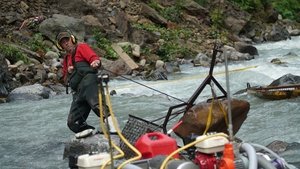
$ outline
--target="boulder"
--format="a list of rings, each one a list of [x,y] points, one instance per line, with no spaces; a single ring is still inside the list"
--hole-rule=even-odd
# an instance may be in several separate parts
[[[289,161],[287,161],[289,165],[288,168],[295,168],[300,166],[300,162],[299,158],[295,158],[299,156],[300,148],[300,143],[296,142],[289,143],[289,142],[282,141],[278,140],[274,140],[273,142],[269,143],[266,147],[268,148],[279,155],[283,158],[285,158],[285,157],[289,159]],[[289,158],[291,157],[296,157],[294,158]],[[292,165],[294,166],[289,166]]]
[[[54,14],[52,17],[45,20],[39,25],[39,31],[44,35],[47,37],[48,37],[53,41],[55,42],[56,40],[56,35],[61,31],[70,31],[79,41],[83,41],[85,34],[85,30],[83,21],[81,19],[77,19],[73,17],[65,16],[67,15]]]
[[[300,84],[300,76],[298,76],[291,74],[287,74],[285,75],[284,75],[277,79],[272,82],[269,86],[278,86],[292,84]]]
[[[251,55],[259,55],[258,52],[257,48],[252,45],[247,44],[243,42],[237,42],[234,44],[234,48],[239,52],[242,53],[247,53]]]
[[[228,133],[228,128],[226,120],[228,111],[228,100],[215,100],[212,102],[202,102],[195,105],[188,110],[181,119],[183,123],[173,131],[182,138],[186,138],[192,134],[200,135],[204,134],[206,127],[207,123],[210,123],[210,126],[207,132],[219,132]],[[231,102],[232,115],[233,127],[233,134],[236,134],[247,117],[247,114],[250,108],[250,104],[247,101],[235,99],[232,99]],[[208,117],[211,112],[211,121],[208,121]]]
[[[48,99],[52,93],[51,94],[51,89],[48,88],[43,86],[40,84],[35,84],[33,85],[23,86],[15,89],[8,95],[8,99],[9,101],[22,100],[35,100]]]
[[[98,153],[103,152],[109,152],[109,145],[107,140],[104,136],[99,134],[95,134],[95,135],[88,137],[79,139],[73,138],[65,144],[63,158],[76,157],[80,155],[98,152]]]

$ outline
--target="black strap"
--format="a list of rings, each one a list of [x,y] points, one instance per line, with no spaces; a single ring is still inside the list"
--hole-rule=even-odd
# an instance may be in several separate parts
[[[71,57],[72,61],[72,65],[74,68],[75,69],[76,69],[75,64],[75,55],[77,50],[77,46],[78,46],[77,44],[73,52],[72,53]],[[68,88],[69,86],[69,73],[67,70],[67,79],[66,90],[66,94],[69,94]],[[68,64],[68,57],[64,58],[66,59],[66,63]]]
[[[72,64],[74,68],[76,68],[75,65],[75,55],[77,50],[77,46],[79,45],[76,45],[75,49],[72,54],[72,59],[71,57],[72,61]]]

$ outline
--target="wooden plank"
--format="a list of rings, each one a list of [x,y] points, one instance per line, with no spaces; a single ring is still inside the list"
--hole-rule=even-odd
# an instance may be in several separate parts
[[[121,47],[116,44],[113,44],[111,45],[112,47],[116,52],[123,60],[132,70],[137,69],[139,67],[128,55]]]

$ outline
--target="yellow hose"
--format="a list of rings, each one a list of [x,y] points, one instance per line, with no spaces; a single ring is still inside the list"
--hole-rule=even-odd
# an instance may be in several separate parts
[[[205,140],[211,138],[218,136],[224,137],[227,138],[229,137],[225,134],[223,133],[218,133],[213,135],[208,135],[207,137],[200,139],[197,140],[197,139],[193,142],[186,145],[180,148],[173,152],[169,155],[167,157],[163,162],[160,168],[161,169],[165,169],[166,166],[168,161],[176,154],[179,152],[188,148],[195,145],[196,144]]]
[[[98,93],[99,104],[100,120],[100,125],[104,134],[104,135],[107,139],[108,137],[107,131],[104,125],[103,111],[102,98],[100,87]],[[111,145],[121,154],[119,154],[113,157],[113,159],[115,159],[119,158],[124,157],[124,152],[117,146],[111,141]],[[112,161],[110,160],[106,161],[102,166],[101,169],[103,169]]]
[[[110,101],[110,97],[108,93],[109,93],[108,86],[106,86],[106,90],[107,96],[106,94],[107,102],[108,106],[110,114],[111,114],[113,125],[115,128],[118,135],[125,144],[138,155],[134,157],[128,160],[127,160],[120,165],[119,164],[118,169],[122,169],[122,167],[123,167],[127,164],[133,161],[140,159],[142,156],[140,152],[133,146],[129,143],[127,139],[123,136],[117,124],[117,122],[114,114],[112,110],[112,107],[110,103],[111,103]]]

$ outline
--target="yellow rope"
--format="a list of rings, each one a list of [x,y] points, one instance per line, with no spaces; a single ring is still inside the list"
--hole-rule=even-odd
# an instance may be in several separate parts
[[[216,97],[215,90],[213,86],[213,84],[210,84],[211,87],[212,97],[211,107],[209,108],[209,112],[208,114],[206,126],[205,130],[203,134],[206,134],[209,129],[211,126],[212,121],[212,117],[213,105]],[[220,109],[223,113],[225,120],[226,125],[228,128],[228,118],[227,113],[224,109],[224,108],[219,99],[216,100],[220,108]]]
[[[100,125],[104,134],[104,135],[107,139],[108,137],[107,131],[104,125],[103,111],[102,98],[100,87],[98,93],[99,105],[100,121]],[[111,141],[111,145],[121,154],[119,154],[115,156],[113,156],[113,159],[115,159],[119,158],[124,157],[124,152],[117,146]],[[111,161],[111,159],[105,162],[104,163],[101,168],[102,169],[104,169]]]
[[[211,107],[209,109],[209,113],[207,119],[206,127],[204,133],[202,134],[206,134],[211,125],[212,119],[212,113],[214,101],[214,96],[211,103]]]
[[[133,161],[140,159],[142,156],[140,152],[133,146],[129,143],[129,142],[122,134],[117,124],[117,122],[114,114],[112,110],[111,102],[110,101],[110,97],[108,93],[109,93],[108,86],[106,86],[106,93],[107,93],[106,97],[108,101],[107,103],[109,108],[109,111],[111,115],[113,124],[115,128],[118,135],[125,144],[133,151],[138,155],[132,158],[127,160],[120,165],[119,164],[118,169],[121,169],[122,168],[127,164]]]
[[[227,113],[224,109],[223,105],[221,104],[219,100],[217,100],[219,106],[224,115],[225,119],[226,126],[228,127],[228,117]]]
[[[175,84],[178,83],[182,83],[183,80],[193,80],[201,78],[203,78],[207,77],[207,73],[203,73],[201,74],[193,75],[186,77],[185,77],[178,79],[171,79],[167,81],[155,81],[147,82],[148,86],[160,84],[170,83],[170,82]],[[136,84],[132,84],[132,83],[130,84],[119,84],[116,86],[114,86],[114,89],[117,90],[127,88],[132,88],[136,87]],[[259,67],[256,65],[252,66],[250,66],[243,68],[239,68],[228,71],[233,73],[236,72],[244,71],[249,69],[253,69]],[[214,75],[222,75],[226,73],[223,71],[218,71],[220,72],[215,72]]]

